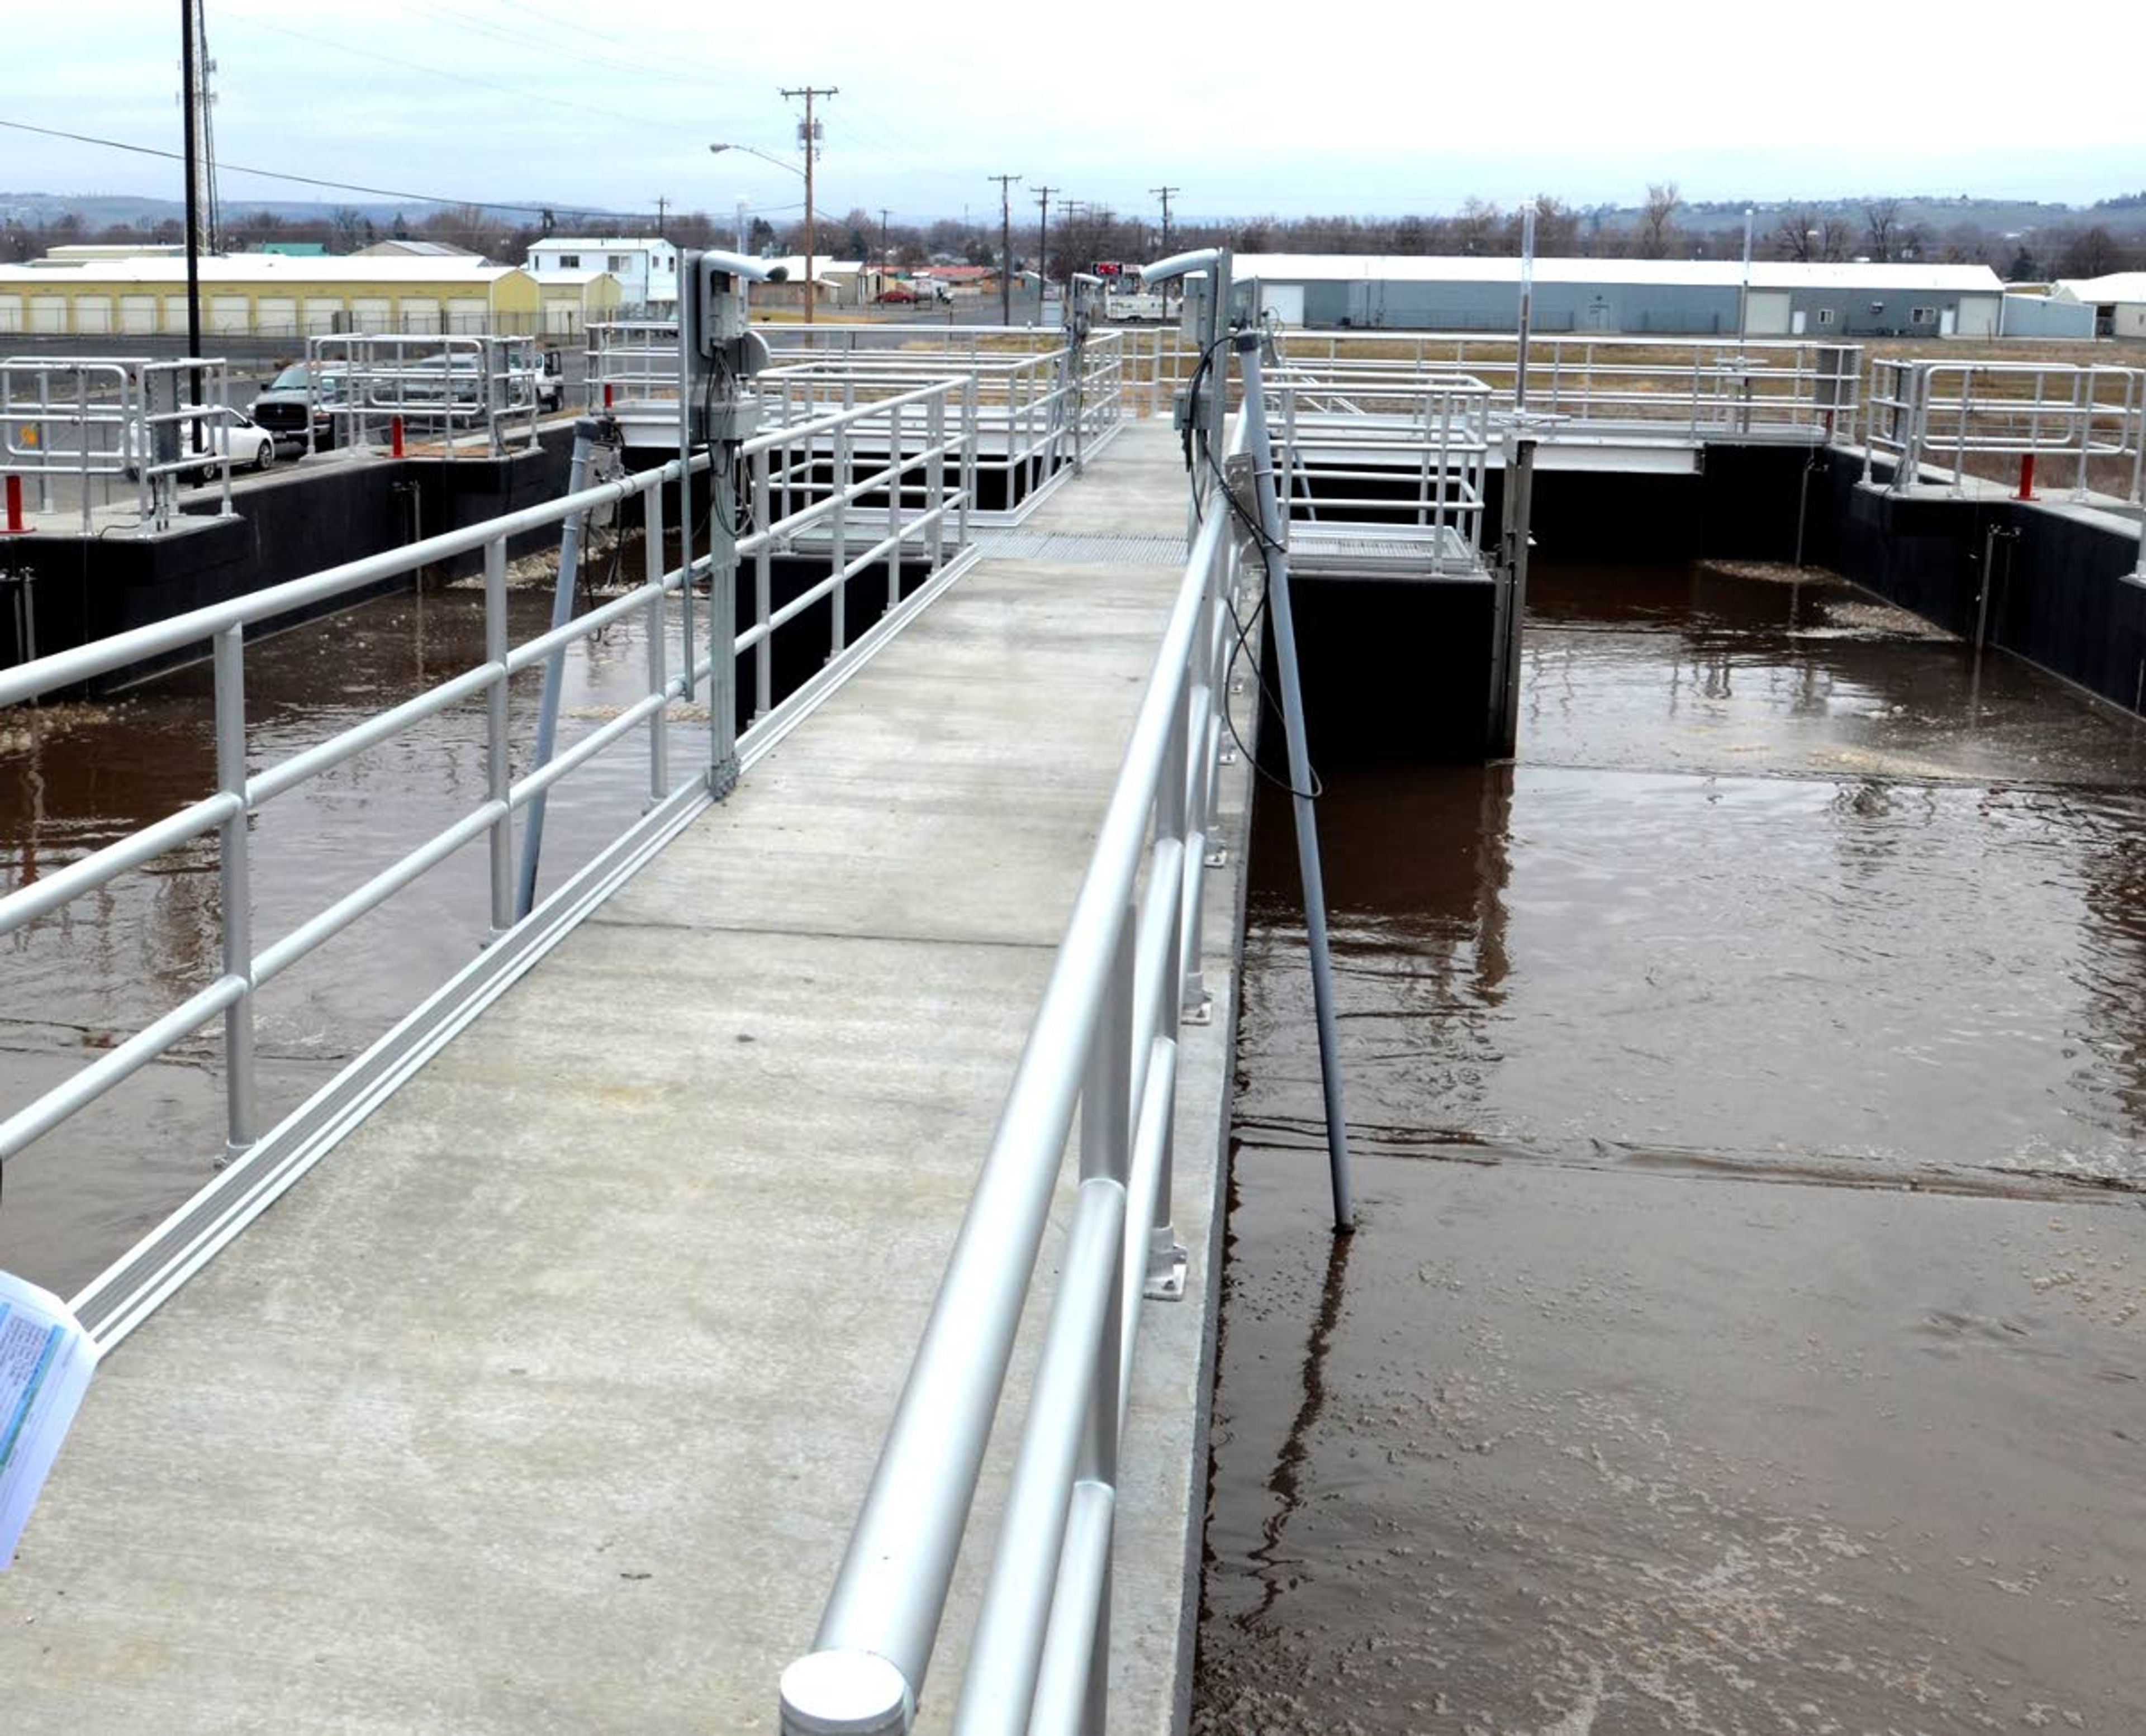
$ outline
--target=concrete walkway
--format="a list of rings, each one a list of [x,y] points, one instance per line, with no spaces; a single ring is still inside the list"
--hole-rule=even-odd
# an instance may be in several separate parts
[[[806,1649],[1088,854],[1180,569],[1066,562],[983,562],[756,767],[730,802],[698,823],[128,1342],[103,1369],[0,1594],[0,1668],[9,1732],[770,1730],[781,1667]],[[1185,1031],[1176,1222],[1193,1251],[1192,1302],[1150,1305],[1120,1510],[1115,1731],[1169,1730],[1182,1691],[1205,1469],[1199,1444],[1229,1020]],[[1181,531],[1185,485],[1166,428],[1132,427],[1032,521],[1067,536]],[[1002,1424],[925,1704],[926,1728],[944,1728],[1015,1432]],[[1207,971],[1219,1008],[1233,1005],[1235,870],[1210,880]],[[1244,791],[1232,782],[1225,818],[1235,844]]]

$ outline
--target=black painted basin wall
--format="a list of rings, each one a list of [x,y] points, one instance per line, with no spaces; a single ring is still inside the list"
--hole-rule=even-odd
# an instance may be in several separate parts
[[[1937,498],[1899,499],[1861,486],[1862,456],[1849,451],[1718,446],[1705,450],[1696,474],[1537,471],[1533,536],[1539,552],[1577,560],[1741,559],[1789,561],[1800,553],[1939,626],[1971,639],[1980,616],[1985,563],[1991,571],[1985,640],[2134,711],[2146,701],[2146,589],[2126,581],[2139,564],[2137,536],[2033,504]],[[1491,613],[1480,588],[1310,578],[1293,586],[1314,761],[1480,759],[1481,720],[1487,714]],[[1487,476],[1486,537],[1495,538],[1502,511],[1503,473]],[[1413,498],[1413,476],[1391,484],[1396,503]]]

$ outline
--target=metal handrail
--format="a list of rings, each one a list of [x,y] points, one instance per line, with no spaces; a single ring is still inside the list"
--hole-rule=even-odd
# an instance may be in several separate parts
[[[962,1733],[1030,1729],[1098,1728],[1107,1679],[1110,1544],[1125,1402],[1143,1297],[1182,1294],[1181,1255],[1170,1225],[1178,1019],[1205,999],[1199,973],[1203,866],[1215,813],[1233,599],[1243,553],[1228,514],[1213,511],[1201,525],[1176,593],[1095,846],[811,1651],[784,1672],[780,1694],[788,1736],[909,1730],[939,1628],[1078,1107],[1080,1168],[1067,1244],[956,1721]]]
[[[1700,439],[1714,435],[1809,444],[1853,437],[1861,392],[1862,347],[1813,338],[1661,337],[1536,333],[1530,338],[1530,408],[1560,417],[1559,438],[1616,434]],[[1454,372],[1481,378],[1492,388],[1494,411],[1510,411],[1518,363],[1513,334],[1290,328],[1282,337],[1288,368],[1370,388],[1373,382]],[[1196,347],[1172,328],[1127,333],[1145,390],[1156,398],[1185,383],[1197,362]]]
[[[47,357],[18,356],[0,358],[0,471],[27,476],[38,485],[38,511],[52,512],[53,481],[65,476],[76,481],[81,531],[90,533],[96,505],[91,484],[98,481],[108,506],[123,482],[132,496],[137,527],[162,530],[169,524],[173,503],[170,480],[187,472],[213,470],[220,478],[219,513],[231,515],[230,452],[197,451],[161,464],[153,459],[154,429],[168,425],[184,427],[238,419],[228,403],[227,365],[222,358],[188,357],[167,362],[140,357]],[[17,391],[26,380],[36,382],[35,397]],[[71,437],[71,444],[56,445],[54,434]],[[63,389],[52,391],[56,376]]]
[[[517,428],[524,446],[535,446],[543,389],[539,368],[516,366],[514,358],[530,349],[527,338],[467,334],[332,333],[307,338],[307,445],[312,450],[314,428],[324,411],[336,423],[339,445],[368,446],[375,425],[399,422],[409,437],[437,436],[439,456],[502,456]],[[483,436],[482,448],[464,447],[460,436]]]
[[[35,699],[207,642],[212,653],[217,788],[201,800],[0,896],[0,937],[15,931],[210,831],[219,836],[222,966],[208,985],[0,1121],[1,1164],[207,1024],[222,1019],[227,1151],[275,1169],[312,1113],[309,1103],[263,1134],[253,1075],[254,995],[262,986],[467,844],[488,838],[493,948],[514,955],[530,925],[556,920],[551,901],[517,923],[512,880],[514,816],[551,786],[632,732],[646,731],[651,815],[691,793],[713,795],[719,743],[726,771],[847,667],[947,576],[946,551],[966,542],[965,437],[945,438],[946,382],[884,404],[829,414],[796,430],[775,430],[746,446],[746,461],[766,467],[816,436],[887,416],[921,422],[936,434],[916,451],[856,481],[838,476],[799,522],[840,515],[896,472],[921,467],[927,498],[920,508],[890,507],[869,557],[836,563],[814,594],[836,597],[874,558],[889,562],[887,611],[868,633],[837,636],[826,669],[778,707],[769,693],[768,642],[789,615],[771,616],[764,565],[753,607],[728,646],[694,648],[691,614],[683,616],[677,656],[668,652],[669,598],[712,572],[707,555],[685,567],[665,566],[666,500],[711,466],[706,452],[0,671],[0,707]],[[248,630],[368,591],[429,565],[481,551],[484,560],[485,661],[275,764],[249,766],[244,651]],[[251,930],[249,819],[266,803],[432,715],[482,696],[487,711],[484,794],[445,827],[273,941],[257,945]],[[548,762],[514,776],[507,691],[513,674],[636,614],[646,619],[649,651],[646,692]],[[645,573],[634,589],[516,647],[508,642],[507,566],[509,541],[640,500]],[[247,1185],[238,1163],[82,1293],[83,1319],[108,1342],[132,1327],[200,1250],[195,1244],[155,1253],[180,1220],[215,1218],[199,1204],[210,1192]],[[759,705],[734,746],[711,726],[709,767],[682,787],[670,775],[669,705],[706,679],[711,717],[731,716],[738,658],[760,646]],[[926,581],[905,601],[899,583],[904,551],[925,562]],[[363,1091],[362,1056],[319,1095]],[[764,533],[742,546],[763,558],[773,539]],[[735,563],[714,574],[717,583],[738,589]],[[728,607],[708,611],[709,623],[737,618]]]
[[[1486,472],[1493,438],[1491,391],[1485,382],[1466,375],[1402,373],[1360,379],[1291,363],[1275,367],[1265,382],[1270,421],[1279,422],[1277,467],[1284,518],[1359,536],[1358,553],[1364,556],[1384,537],[1394,543],[1385,554],[1442,573],[1471,574],[1480,570]],[[1412,481],[1412,494],[1397,494],[1395,485]]]
[[[1864,445],[1864,480],[1871,480],[1875,455],[1884,452],[1894,461],[1890,487],[1897,491],[1919,485],[1926,468],[1943,469],[1949,493],[1960,495],[1974,460],[2019,460],[2022,495],[2032,493],[2031,463],[2042,458],[2069,461],[2072,498],[2083,501],[2089,492],[2091,462],[2130,461],[2127,496],[2133,504],[2146,503],[2146,370],[2097,363],[1967,361],[1909,357],[1874,361]]]
[[[989,509],[996,516],[1016,515],[1056,476],[1075,417],[1083,451],[1091,456],[1124,420],[1128,371],[1116,332],[1089,338],[1077,380],[1066,369],[1071,352],[1061,332],[1012,332],[1018,347],[1000,352],[984,344],[985,337],[1008,336],[1003,328],[956,328],[957,342],[941,342],[945,327],[895,327],[876,324],[851,328],[779,327],[764,328],[773,346],[770,363],[755,377],[764,420],[771,427],[791,427],[837,406],[847,410],[942,381],[959,388],[947,403],[951,427],[968,441],[971,511],[984,474],[1005,477],[1004,506]],[[590,407],[616,414],[641,436],[660,445],[675,440],[677,366],[676,322],[641,321],[594,327],[586,389]],[[777,515],[788,516],[791,484],[805,481],[803,465],[796,476],[774,477]],[[866,337],[881,343],[889,331],[908,332],[911,347],[851,347],[847,341]]]

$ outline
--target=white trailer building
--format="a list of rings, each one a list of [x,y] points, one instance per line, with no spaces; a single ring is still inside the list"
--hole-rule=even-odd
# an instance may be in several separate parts
[[[676,245],[661,237],[576,238],[550,236],[531,246],[527,257],[528,271],[541,282],[550,275],[568,282],[566,274],[604,272],[617,278],[621,287],[621,307],[628,312],[671,313],[676,307],[680,257]]]

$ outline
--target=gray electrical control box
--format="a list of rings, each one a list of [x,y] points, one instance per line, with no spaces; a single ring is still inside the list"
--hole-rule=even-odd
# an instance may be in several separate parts
[[[711,251],[687,251],[683,260],[684,292],[680,298],[681,340],[696,367],[711,365],[726,346],[736,346],[748,337],[747,284],[755,282],[781,282],[786,277],[786,268],[737,254]],[[731,356],[733,365],[744,357]]]
[[[686,408],[689,440],[694,444],[742,441],[759,432],[759,401],[741,388],[767,366],[771,356],[765,341],[749,329],[746,284],[757,281],[782,281],[784,268],[735,254],[688,251],[683,257],[679,311],[679,341],[688,378]]]
[[[1212,277],[1206,272],[1187,273],[1181,281],[1180,331],[1183,335],[1204,342],[1207,331],[1206,308],[1212,292]]]

